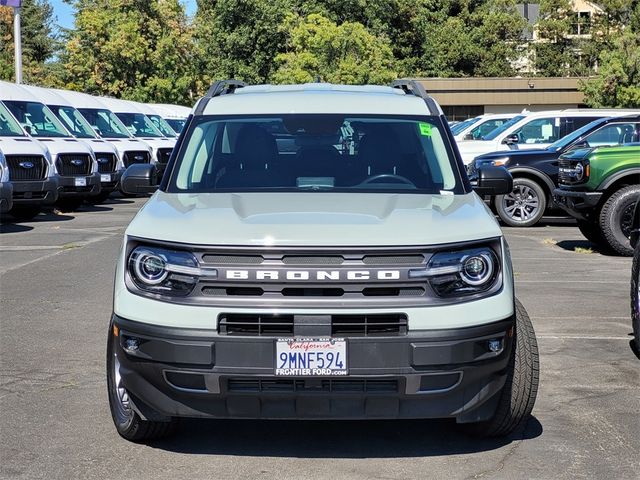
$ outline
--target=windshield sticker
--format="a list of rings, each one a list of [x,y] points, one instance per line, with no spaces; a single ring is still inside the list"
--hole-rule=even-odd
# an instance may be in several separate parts
[[[424,136],[431,136],[431,131],[432,127],[431,124],[427,123],[419,123],[418,126],[419,126],[420,134]]]

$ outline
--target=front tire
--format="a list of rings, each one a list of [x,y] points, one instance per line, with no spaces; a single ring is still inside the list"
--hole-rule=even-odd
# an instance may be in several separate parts
[[[18,206],[14,206],[8,213],[13,216],[16,220],[21,221],[27,221],[32,219],[38,215],[41,211],[41,206],[28,206],[20,205]]]
[[[517,299],[515,305],[516,320],[514,341],[505,384],[500,394],[500,398],[495,413],[489,420],[463,426],[470,432],[478,436],[489,437],[499,437],[508,435],[522,426],[528,419],[535,403],[539,381],[539,357],[537,343],[534,330],[530,319],[525,309]]]
[[[110,196],[111,192],[109,191],[102,191],[97,195],[91,196],[86,199],[86,202],[92,205],[97,205],[102,203],[107,200]]]
[[[633,185],[622,188],[611,195],[603,205],[599,217],[599,225],[604,239],[607,245],[619,255],[632,257],[634,253],[629,240],[635,205],[640,197],[640,185]]]
[[[582,234],[588,241],[597,246],[605,246],[607,245],[605,241],[601,230],[597,222],[593,221],[583,220],[578,220],[577,223],[579,229]]]
[[[632,322],[636,351],[640,353],[640,242],[638,242],[635,251],[633,262],[631,281],[631,302]]]
[[[74,212],[80,208],[83,202],[83,199],[73,198],[66,198],[58,200],[56,204],[57,210],[62,213],[70,213]]]
[[[127,440],[135,442],[140,442],[165,438],[174,432],[176,424],[175,418],[165,422],[143,420],[132,407],[129,394],[123,385],[119,370],[120,365],[116,351],[116,338],[113,333],[113,326],[111,325],[108,335],[106,364],[107,368],[107,383],[109,403],[112,418],[118,434]]]
[[[513,190],[510,194],[496,196],[494,202],[494,206],[497,213],[501,220],[506,224],[513,227],[529,227],[534,225],[539,222],[545,212],[547,204],[547,196],[545,191],[542,186],[535,181],[524,177],[513,178]]]

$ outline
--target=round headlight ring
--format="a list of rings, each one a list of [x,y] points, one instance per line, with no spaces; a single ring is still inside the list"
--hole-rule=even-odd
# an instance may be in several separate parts
[[[133,265],[135,277],[142,282],[149,285],[157,285],[163,282],[168,275],[168,271],[166,269],[166,261],[161,256],[149,251],[143,251],[138,254],[134,260],[134,265]]]
[[[463,259],[460,274],[463,281],[469,285],[474,286],[480,286],[490,281],[493,276],[494,270],[494,260],[489,253],[479,253],[470,255]]]
[[[582,164],[581,163],[577,163],[574,169],[575,175],[576,180],[582,180],[582,179],[584,175],[584,168]]]

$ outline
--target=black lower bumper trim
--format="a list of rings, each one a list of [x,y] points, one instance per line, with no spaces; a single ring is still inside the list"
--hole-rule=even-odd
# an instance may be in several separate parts
[[[58,193],[61,198],[94,196],[99,194],[101,190],[100,179],[100,174],[96,173],[86,176],[61,176],[59,179]]]
[[[590,215],[601,200],[603,192],[583,191],[577,191],[558,188],[553,191],[555,203],[572,216],[579,219],[589,219]]]
[[[13,186],[13,205],[46,205],[53,204],[58,198],[58,177],[53,177],[42,180],[34,181],[19,181],[11,182]]]
[[[115,348],[120,362],[120,372],[125,386],[138,402],[164,416],[232,418],[456,418],[460,421],[487,419],[493,414],[499,393],[504,385],[508,360],[512,348],[513,318],[477,327],[428,331],[413,331],[403,337],[348,337],[349,375],[340,377],[283,377],[274,375],[275,339],[267,337],[235,337],[219,335],[215,331],[158,327],[124,319],[114,315],[113,322],[118,328],[118,341]],[[137,349],[126,353],[122,346],[131,339],[136,339]],[[494,353],[489,346],[489,340],[500,341],[503,348]]]

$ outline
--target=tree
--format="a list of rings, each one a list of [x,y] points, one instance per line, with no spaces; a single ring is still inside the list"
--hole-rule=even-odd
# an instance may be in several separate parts
[[[282,50],[287,38],[287,32],[283,31],[280,27],[292,5],[291,0],[233,0],[213,1],[199,0],[197,13],[195,19],[195,34],[198,46],[200,59],[199,70],[207,80],[225,78],[235,78],[252,83],[264,83],[270,78],[274,70],[274,58]]]
[[[600,57],[600,67],[599,76],[591,80],[581,83],[581,88],[585,94],[585,103],[592,107],[619,107],[636,108],[640,107],[640,35],[635,31],[629,29],[616,40],[612,50],[603,51]]]
[[[60,46],[57,29],[54,24],[55,20],[52,7],[48,0],[24,0],[22,5],[21,12],[23,78],[26,83],[32,83],[47,86],[60,86],[60,70],[55,62],[56,56],[59,52]],[[15,79],[14,64],[13,8],[0,6],[0,78],[11,81]]]
[[[203,87],[196,79],[194,69],[195,62],[192,30],[187,20],[184,8],[177,0],[76,0],[74,4],[76,9],[75,28],[69,32],[64,59],[67,73],[67,88],[97,94],[148,102],[193,103],[193,99]]]
[[[330,83],[365,84],[388,83],[397,76],[394,67],[394,61],[391,49],[384,38],[374,36],[362,24],[355,22],[345,22],[339,25],[319,14],[310,14],[307,18],[291,14],[284,23],[281,29],[291,33],[286,52],[275,56],[278,68],[273,77],[276,83],[300,83],[313,81],[317,76]]]

